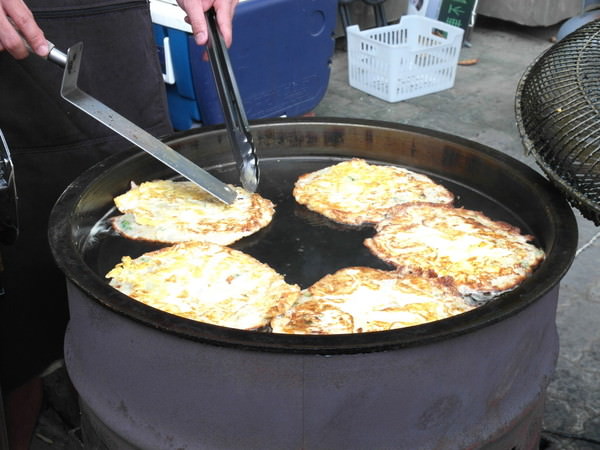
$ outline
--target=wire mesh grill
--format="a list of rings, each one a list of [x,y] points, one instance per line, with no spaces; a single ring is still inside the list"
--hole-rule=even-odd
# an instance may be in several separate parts
[[[526,150],[535,157],[536,161],[552,182],[562,190],[573,205],[579,209],[585,217],[600,225],[600,21],[593,21],[575,31],[549,49],[530,65],[519,82],[516,99],[517,124]]]

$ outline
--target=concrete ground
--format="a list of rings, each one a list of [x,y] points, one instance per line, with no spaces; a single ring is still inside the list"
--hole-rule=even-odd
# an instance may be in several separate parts
[[[452,89],[394,104],[379,100],[350,87],[347,81],[347,55],[340,40],[332,62],[332,72],[327,93],[314,112],[319,116],[332,116],[384,120],[435,129],[476,141],[506,153],[536,169],[533,159],[525,155],[515,121],[514,102],[517,83],[527,66],[550,45],[558,27],[531,28],[478,17],[478,22],[471,36],[471,47],[462,49],[460,60],[477,59],[477,64],[458,67],[455,85]],[[557,318],[561,347],[555,375],[548,389],[542,448],[573,450],[600,450],[600,317],[600,238],[600,229],[576,212],[580,235],[577,255],[571,269],[562,281]],[[38,427],[32,450],[81,448],[78,437],[77,414],[64,370],[60,369],[45,379],[49,397]]]

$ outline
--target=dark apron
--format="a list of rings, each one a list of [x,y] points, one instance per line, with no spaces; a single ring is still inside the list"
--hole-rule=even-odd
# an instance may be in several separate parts
[[[47,240],[48,217],[55,201],[68,185],[87,168],[108,156],[132,145],[106,127],[73,107],[59,96],[62,68],[34,56],[18,62],[4,51],[0,55],[0,125],[12,154],[18,192],[20,233],[16,244],[2,247],[4,293],[0,298],[0,309],[2,357],[0,375],[4,389],[10,389],[38,374],[52,361],[62,357],[63,337],[68,318],[64,276],[55,266]],[[152,34],[148,4],[146,0],[62,0],[58,2],[34,0],[29,5],[47,38],[63,51],[81,40],[84,45],[79,85],[82,89],[138,125],[159,137],[171,132],[164,88]]]

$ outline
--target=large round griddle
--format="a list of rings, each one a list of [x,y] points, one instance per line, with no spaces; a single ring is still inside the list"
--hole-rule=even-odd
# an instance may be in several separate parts
[[[252,130],[259,154],[262,177],[258,192],[276,204],[276,213],[270,226],[232,246],[248,253],[285,275],[287,281],[305,287],[340,268],[361,265],[385,269],[390,267],[369,253],[361,242],[374,233],[373,227],[354,227],[337,224],[297,204],[291,196],[293,185],[298,176],[353,157],[364,158],[373,163],[393,164],[423,173],[444,185],[456,195],[458,206],[482,211],[493,219],[505,221],[534,236],[534,243],[545,250],[547,257],[533,275],[513,291],[502,295],[468,313],[424,325],[390,331],[347,335],[299,336],[237,330],[193,321],[162,312],[135,301],[110,287],[104,275],[125,255],[134,257],[162,246],[123,239],[106,227],[106,219],[116,213],[112,198],[128,190],[130,182],[175,177],[165,166],[136,149],[111,157],[84,173],[66,190],[53,211],[50,228],[50,241],[57,262],[69,280],[102,305],[130,318],[181,337],[215,344],[269,351],[313,353],[350,353],[382,350],[426,343],[469,332],[503,319],[525,308],[556,285],[568,269],[574,256],[577,234],[575,219],[567,203],[549,182],[527,166],[490,148],[456,137],[423,129],[381,122],[332,119],[263,120],[252,125]],[[237,184],[238,175],[228,148],[227,135],[222,127],[213,127],[178,134],[167,140],[171,146],[226,182]]]

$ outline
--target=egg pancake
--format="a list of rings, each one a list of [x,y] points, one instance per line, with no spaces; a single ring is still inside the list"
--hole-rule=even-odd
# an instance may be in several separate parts
[[[372,224],[382,220],[390,208],[408,202],[423,201],[446,204],[452,204],[454,197],[452,193],[426,176],[406,169],[393,166],[368,164],[364,159],[354,158],[299,177],[294,186],[293,195],[297,202],[318,213],[336,222],[353,225]]]
[[[287,284],[282,276],[266,265],[244,253],[227,247],[206,242],[187,242],[150,252],[134,259],[126,256],[105,276],[110,279],[110,285],[134,299],[157,309],[179,316],[202,322],[246,330],[253,330],[268,325],[272,317],[285,311],[298,297],[301,289],[296,285]]]
[[[233,204],[228,205],[214,198],[192,182],[186,181],[156,180],[137,185],[133,184],[130,190],[114,199],[117,209],[124,214],[111,219],[112,226],[120,234],[128,238],[172,244],[189,241],[207,241],[224,245],[230,244],[263,228],[271,222],[274,212],[273,203],[257,194],[249,192],[240,187],[235,187],[237,198]]]
[[[284,314],[274,317],[270,324],[274,333],[303,334],[335,334],[356,333],[387,330],[417,325],[445,318],[468,311],[474,307],[466,302],[448,279],[423,276],[419,274],[404,274],[365,267],[353,267],[340,270],[323,278],[302,292],[296,303]]]
[[[376,256],[400,269],[416,272],[429,271],[437,276],[452,276],[461,294],[485,297],[512,289],[522,282],[544,258],[544,252],[530,243],[532,236],[521,234],[519,229],[504,222],[494,221],[480,212],[427,203],[416,203],[399,206],[393,209],[385,220],[376,225],[376,234],[371,238],[365,240],[365,244]]]

